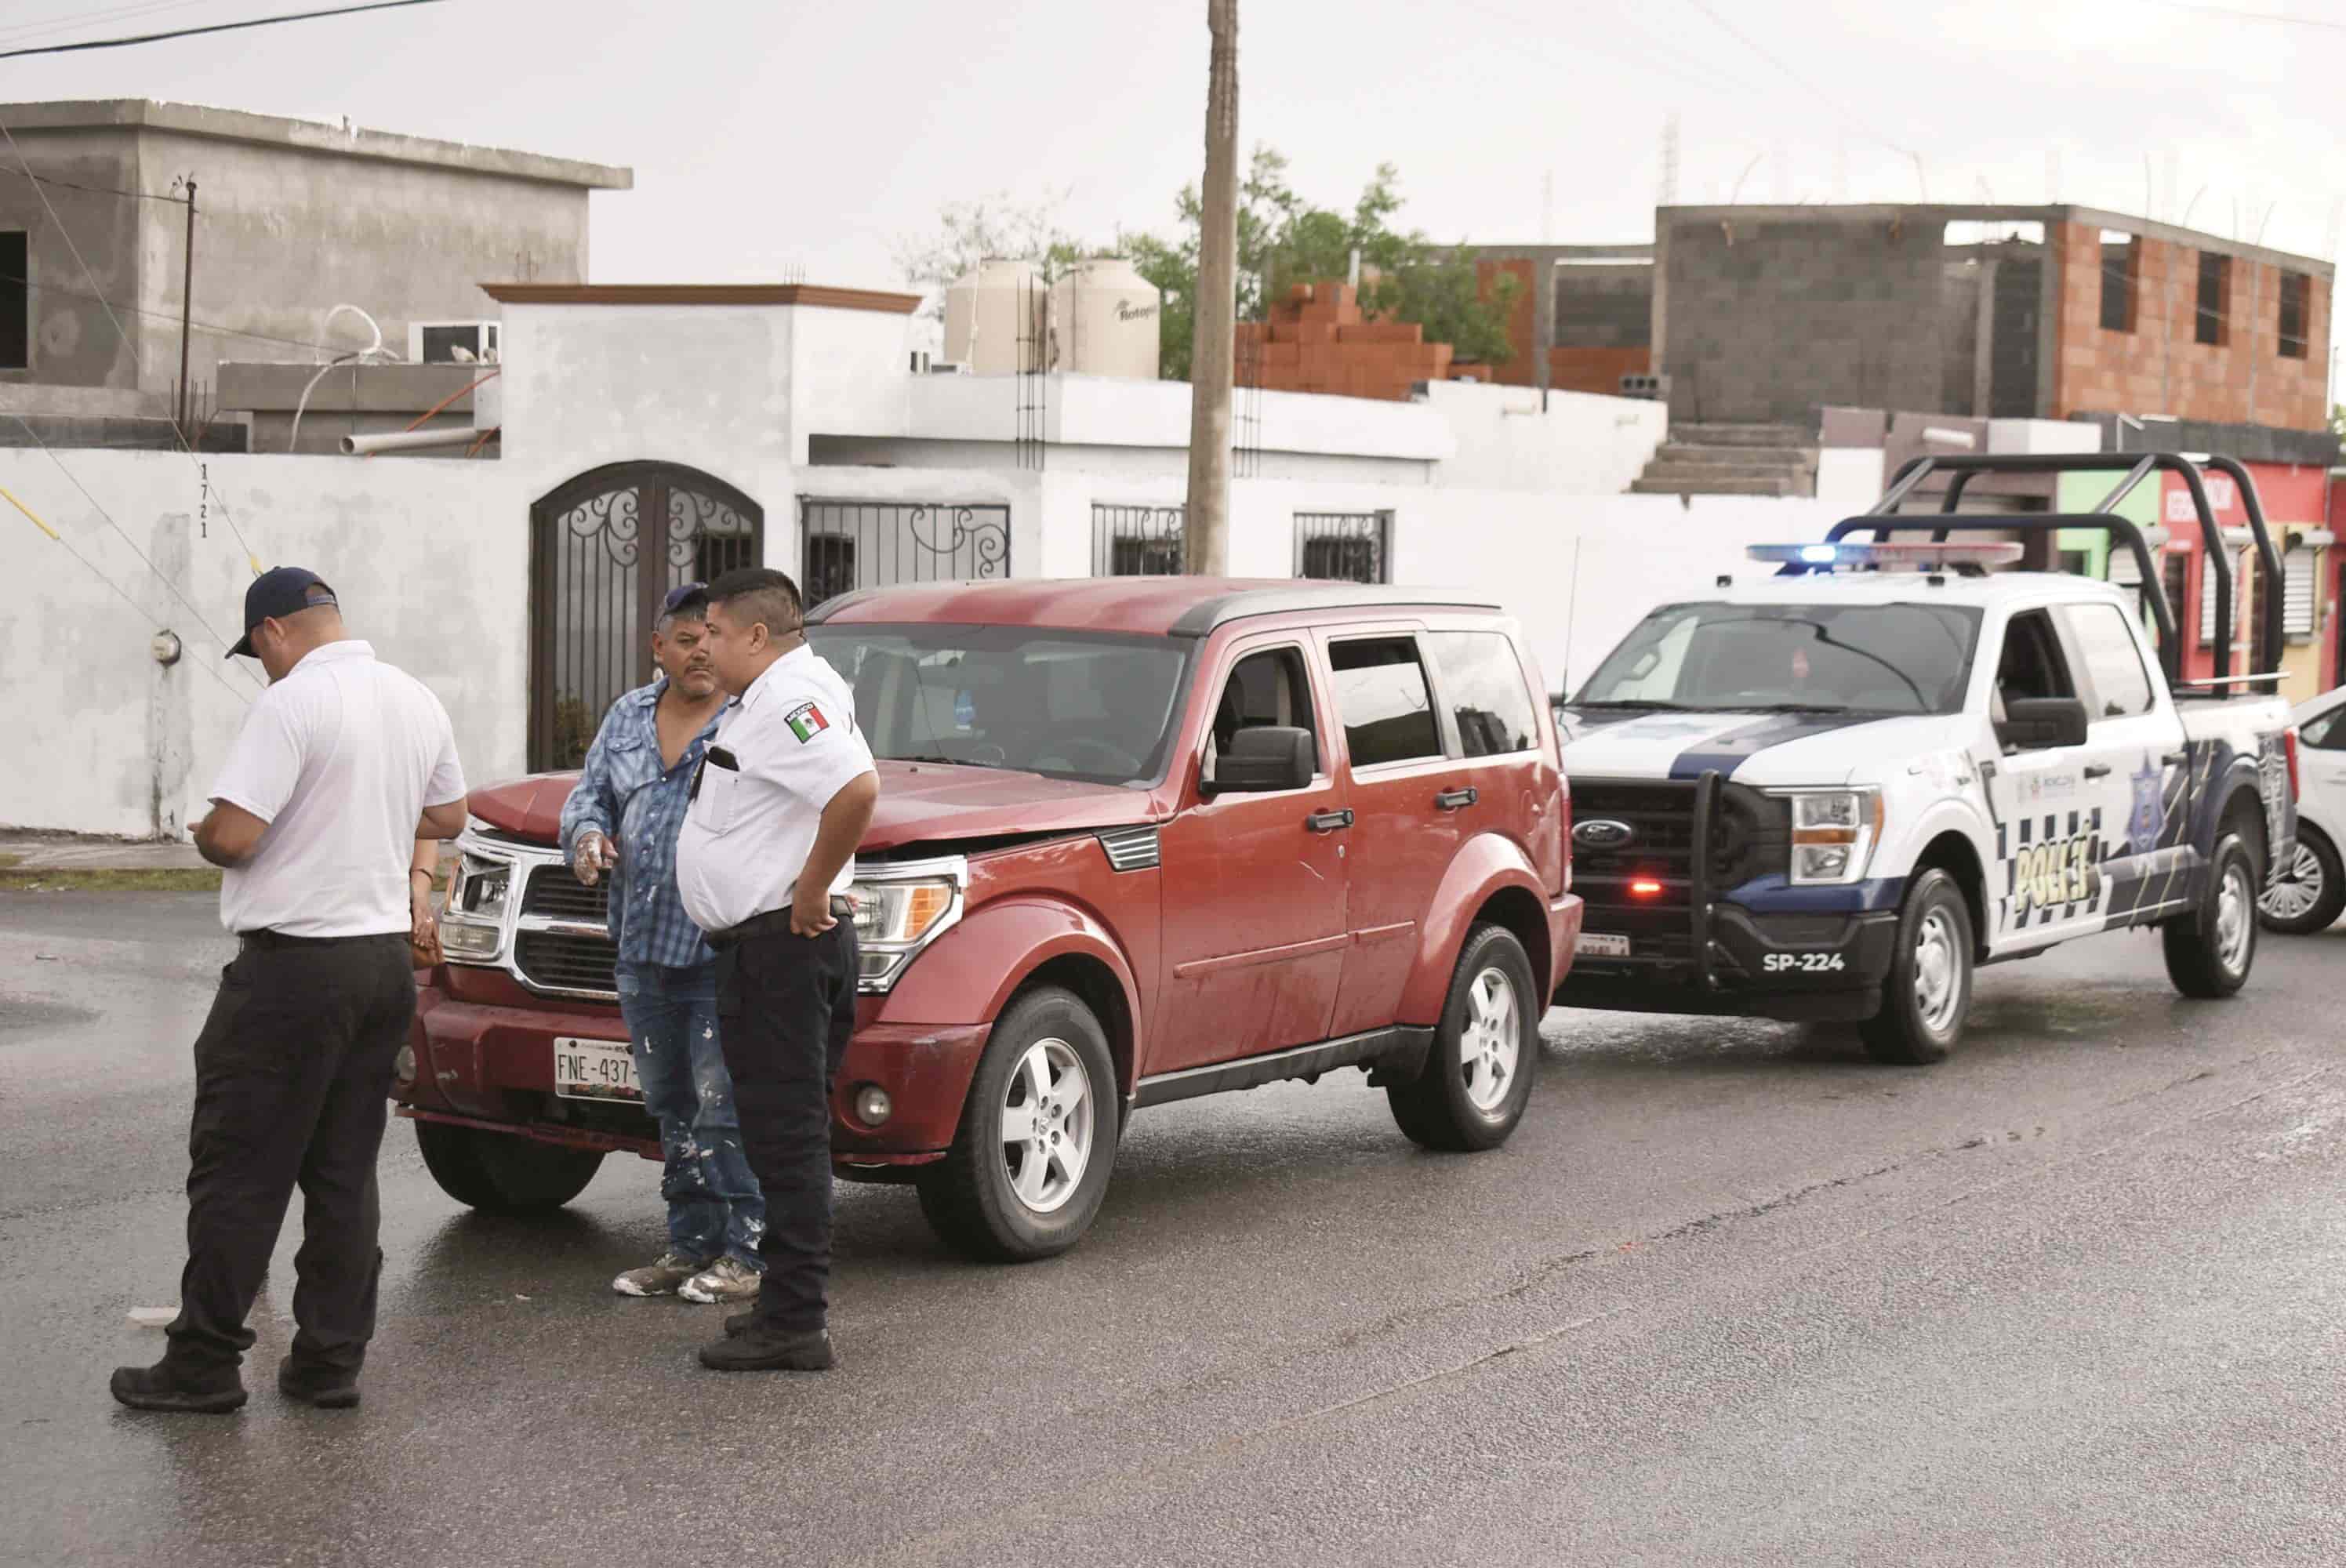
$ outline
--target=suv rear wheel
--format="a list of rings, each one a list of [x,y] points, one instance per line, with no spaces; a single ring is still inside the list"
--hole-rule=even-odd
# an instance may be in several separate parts
[[[1002,1014],[979,1064],[954,1141],[944,1160],[924,1168],[917,1183],[923,1211],[942,1239],[981,1260],[1015,1262],[1051,1257],[1074,1246],[1088,1229],[1105,1195],[1117,1146],[1118,1086],[1104,1032],[1089,1007],[1068,991],[1049,986],[1027,993]]]
[[[418,1144],[428,1170],[444,1191],[460,1202],[487,1214],[521,1215],[548,1212],[563,1206],[585,1189],[603,1162],[603,1151],[564,1147],[516,1135],[421,1120],[414,1123]]]
[[[1530,962],[1519,940],[1503,926],[1474,925],[1461,952],[1440,1026],[1420,1074],[1406,1084],[1389,1084],[1386,1091],[1395,1121],[1406,1135],[1426,1148],[1474,1152],[1496,1146],[1511,1135],[1527,1106],[1538,1055],[1539,1006]]]

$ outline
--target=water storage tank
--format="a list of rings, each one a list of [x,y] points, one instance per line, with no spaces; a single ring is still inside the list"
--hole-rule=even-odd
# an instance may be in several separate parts
[[[1032,261],[990,258],[945,290],[944,335],[939,359],[964,363],[974,375],[1005,375],[1043,367],[1035,360],[1037,348],[1027,348],[1028,362],[1021,364],[1021,338],[1036,339],[1038,321],[1022,327],[1022,310],[1031,310],[1038,319],[1047,304],[1039,270]]]
[[[1084,260],[1054,284],[1050,294],[1051,367],[1059,372],[1133,379],[1158,379],[1161,294],[1123,257]]]

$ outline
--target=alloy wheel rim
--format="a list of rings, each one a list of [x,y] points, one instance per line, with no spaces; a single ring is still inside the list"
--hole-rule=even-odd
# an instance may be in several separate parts
[[[2252,921],[2249,912],[2254,903],[2245,871],[2236,865],[2227,868],[2219,891],[2215,931],[2218,958],[2228,972],[2236,972],[2245,964]]]
[[[1486,1115],[1495,1113],[1512,1093],[1519,1072],[1521,1051],[1521,1009],[1514,983],[1504,972],[1494,966],[1479,972],[1468,987],[1466,1024],[1461,1032],[1459,1052],[1466,1096],[1476,1111]]]
[[[2323,872],[2320,859],[2310,848],[2300,843],[2281,876],[2265,893],[2259,904],[2265,913],[2280,920],[2300,920],[2310,914],[2325,892]]]
[[[1933,909],[1925,915],[1916,933],[1913,970],[1916,1009],[1924,1027],[1934,1035],[1945,1033],[1953,1020],[1961,993],[1959,964],[1953,929],[1943,911]]]
[[[1049,1214],[1064,1207],[1079,1188],[1093,1153],[1096,1122],[1092,1087],[1081,1057],[1067,1042],[1053,1036],[1033,1044],[1020,1058],[1005,1089],[1001,1123],[1001,1155],[1006,1184],[1020,1204],[1034,1214]]]

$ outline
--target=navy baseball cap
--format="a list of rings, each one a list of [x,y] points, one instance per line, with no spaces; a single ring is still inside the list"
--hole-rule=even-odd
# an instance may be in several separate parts
[[[688,607],[700,607],[707,603],[707,584],[700,582],[692,582],[672,588],[666,596],[655,621],[655,628],[662,621]]]
[[[250,633],[268,618],[284,618],[317,606],[339,604],[330,586],[308,569],[283,565],[260,575],[248,588],[244,606],[245,633],[226,657],[254,657]],[[322,596],[313,596],[312,590],[322,590]]]

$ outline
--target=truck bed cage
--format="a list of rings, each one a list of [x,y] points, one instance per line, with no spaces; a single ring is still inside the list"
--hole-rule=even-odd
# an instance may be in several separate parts
[[[2171,689],[2181,695],[2181,637],[2165,594],[2157,559],[2140,525],[2114,510],[2145,480],[2159,471],[2178,474],[2191,500],[2203,543],[2203,571],[2215,573],[2214,680],[2194,684],[2219,692],[2233,686],[2276,693],[2283,644],[2283,567],[2253,481],[2243,465],[2229,456],[2197,459],[2172,453],[1922,455],[1906,462],[1870,513],[1838,522],[1827,535],[1828,543],[1870,528],[1876,542],[1886,542],[1894,531],[1931,528],[1933,542],[1944,543],[1953,531],[2049,534],[2070,528],[2099,530],[2131,552],[2159,635],[2158,657]],[[2043,474],[2104,473],[2123,475],[2090,513],[1956,514],[1962,496],[1974,475],[1984,473]],[[2259,673],[2230,674],[2234,581],[2232,563],[2203,482],[2202,470],[2223,473],[2238,485],[2266,587],[2257,599],[2259,624],[2251,660]],[[1900,506],[1925,478],[1940,472],[1951,476],[1936,513],[1901,514]],[[1778,575],[1798,575],[1809,568],[1790,563]]]

